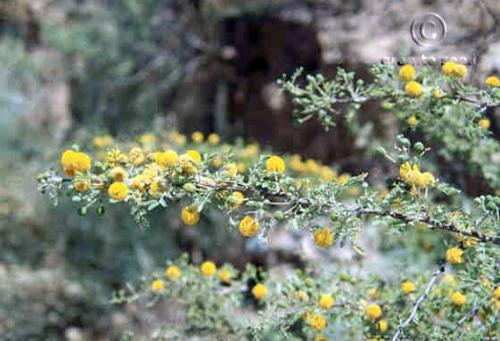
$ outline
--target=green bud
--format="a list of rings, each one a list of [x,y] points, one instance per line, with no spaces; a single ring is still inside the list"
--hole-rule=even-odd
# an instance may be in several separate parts
[[[414,144],[414,149],[417,153],[421,154],[425,149],[424,145],[422,144],[424,143],[418,142]]]
[[[410,142],[407,138],[402,138],[401,140],[401,144],[406,147],[410,147],[411,143]]]
[[[393,109],[394,108],[394,104],[390,102],[386,101],[385,101],[381,103],[381,106],[383,110],[388,111]]]
[[[384,147],[380,146],[376,148],[376,153],[380,155],[381,156],[385,156],[387,152],[386,151]]]
[[[98,212],[96,213],[100,216],[103,216],[105,214],[105,210],[104,206],[99,206],[96,211]]]
[[[305,282],[306,286],[311,287],[313,287],[314,283],[314,280],[312,278],[308,277],[309,278],[306,278],[304,282]]]
[[[85,207],[82,207],[78,208],[78,215],[83,216],[85,216],[87,213],[87,208]]]
[[[192,183],[187,183],[183,185],[183,189],[188,192],[192,192],[191,193],[196,191],[196,186]]]
[[[351,278],[350,277],[346,272],[341,272],[340,275],[340,279],[343,281],[350,281]]]
[[[285,216],[284,218],[284,214],[283,212],[278,210],[279,211],[275,211],[273,215],[276,220],[280,221],[284,220]]]
[[[489,201],[486,206],[488,210],[493,211],[495,210],[497,206],[495,202],[491,201]]]
[[[403,163],[407,161],[407,157],[405,155],[401,154],[398,157],[398,161],[399,163]]]

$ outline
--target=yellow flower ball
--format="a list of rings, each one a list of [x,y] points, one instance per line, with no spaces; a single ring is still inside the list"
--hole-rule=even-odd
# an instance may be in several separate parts
[[[113,180],[119,182],[123,182],[128,177],[128,173],[121,167],[115,167],[110,171],[110,175]]]
[[[194,225],[198,223],[200,219],[200,214],[195,207],[189,206],[191,207],[186,207],[182,208],[181,213],[181,218],[185,225]]]
[[[169,265],[171,266],[168,266],[165,272],[165,276],[170,280],[175,280],[179,279],[182,275],[182,272],[179,267],[178,267],[174,265]]]
[[[387,332],[388,328],[388,321],[384,319],[383,319],[378,322],[377,326],[380,332],[384,333]]]
[[[231,282],[231,272],[225,269],[224,269],[219,272],[218,276],[221,282],[228,284]]]
[[[213,133],[208,136],[207,140],[209,144],[214,146],[218,144],[219,144],[220,140],[219,134]]]
[[[191,138],[194,143],[199,144],[203,142],[204,141],[204,137],[203,133],[202,133],[198,131],[192,133]]]
[[[98,148],[103,148],[107,147],[113,143],[113,139],[112,137],[108,135],[103,135],[105,136],[97,136],[93,138],[93,144]]]
[[[205,277],[210,277],[214,275],[216,273],[217,269],[216,265],[212,262],[211,261],[207,261],[203,263],[202,264],[200,268],[202,273]]]
[[[452,294],[451,298],[453,305],[457,306],[458,307],[462,307],[466,302],[466,296],[461,293],[462,292],[456,291]]]
[[[223,169],[222,174],[227,177],[234,177],[238,173],[238,169],[236,163],[230,163],[226,165],[225,165]]]
[[[213,159],[212,164],[215,168],[220,168],[223,164],[223,159],[219,156],[217,156]]]
[[[500,300],[500,287],[496,287],[494,292],[493,294],[493,298],[498,299],[496,300]]]
[[[454,77],[461,78],[465,78],[467,75],[467,68],[465,65],[461,64],[456,64],[454,68],[453,69],[452,74]]]
[[[457,64],[453,62],[445,62],[442,66],[442,72],[447,76],[451,76],[455,67]]]
[[[415,81],[409,81],[405,86],[405,91],[409,96],[414,97],[418,97],[422,95],[423,93],[423,89],[420,83],[419,83]]]
[[[268,290],[266,286],[264,284],[258,283],[252,289],[252,294],[256,300],[260,301],[264,299],[267,295],[268,294]]]
[[[238,191],[236,191],[232,193],[230,202],[234,207],[238,207],[242,205],[245,199],[245,198],[244,194]]]
[[[286,168],[284,160],[281,157],[277,156],[272,156],[267,159],[266,164],[266,168],[268,172],[271,172],[284,173]]]
[[[154,153],[154,158],[157,165],[163,168],[166,168],[174,166],[177,162],[178,155],[175,151],[171,150],[166,151]]]
[[[78,173],[84,173],[90,170],[91,166],[91,159],[86,153],[73,151],[74,150],[67,150],[62,153],[60,160],[61,165],[65,174],[71,177],[75,176],[77,172]]]
[[[406,121],[409,126],[415,126],[417,123],[417,119],[415,115],[413,115],[409,117]]]
[[[462,249],[455,247],[451,247],[453,248],[449,248],[446,253],[446,259],[449,264],[453,264],[453,265],[462,263],[462,259],[463,251]]]
[[[197,164],[201,163],[202,159],[202,158],[198,151],[194,150],[188,150],[185,154],[192,159],[195,164]]]
[[[406,281],[401,284],[401,292],[402,290],[403,294],[408,295],[414,292],[415,292],[416,288],[413,282],[409,281]]]
[[[413,66],[409,64],[407,64],[400,68],[399,73],[399,78],[403,81],[408,81],[414,78],[416,74],[415,70]]]
[[[160,292],[164,290],[164,285],[163,281],[158,279],[159,280],[155,280],[151,283],[151,287],[152,291],[156,292]]]
[[[484,118],[479,120],[479,124],[482,128],[486,129],[486,130],[490,128],[491,124],[490,120],[486,118]]]
[[[453,275],[449,274],[445,274],[442,278],[441,281],[447,285],[451,285],[455,284],[455,279]]]
[[[114,182],[109,186],[108,191],[108,195],[113,199],[117,201],[122,201],[127,197],[129,190],[129,189],[125,183],[121,182]]]
[[[326,227],[319,228],[314,231],[313,234],[314,241],[315,245],[321,248],[326,248],[332,246],[332,245],[334,241],[334,237],[332,232],[329,228],[325,226]]]
[[[487,85],[490,87],[500,87],[500,79],[496,76],[490,76],[486,78],[485,83]]]
[[[134,166],[138,166],[144,163],[145,159],[144,151],[140,148],[136,147],[134,149],[133,147],[129,153],[129,159],[130,161]]]
[[[89,188],[89,181],[83,180],[75,180],[73,184],[74,187],[76,191],[81,192],[86,192]]]
[[[374,300],[377,296],[377,288],[372,288],[368,290],[368,295],[370,299]]]
[[[433,95],[434,98],[436,99],[440,99],[444,96],[443,92],[439,89],[435,89],[437,90],[434,90]]]
[[[256,235],[260,229],[260,226],[258,222],[254,220],[254,218],[248,215],[247,215],[240,221],[239,226],[239,230],[241,234],[245,237],[251,237]]]
[[[327,322],[325,318],[321,315],[315,314],[310,317],[310,323],[312,328],[318,331],[320,331],[326,328]]]
[[[323,309],[328,309],[332,308],[334,304],[334,300],[331,295],[327,294],[322,294],[319,300],[319,307]]]
[[[376,304],[371,304],[367,306],[365,312],[366,316],[369,321],[373,321],[379,318],[382,314],[382,310],[380,306]]]

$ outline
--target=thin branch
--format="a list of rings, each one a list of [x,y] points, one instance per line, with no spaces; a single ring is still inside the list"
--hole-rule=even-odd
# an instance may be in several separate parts
[[[392,341],[398,340],[400,335],[404,329],[408,327],[415,320],[418,310],[418,309],[422,302],[426,299],[439,276],[446,270],[443,264],[440,264],[438,268],[434,273],[427,286],[424,292],[417,300],[412,310],[410,315],[406,321],[400,324],[395,335],[393,336]]]

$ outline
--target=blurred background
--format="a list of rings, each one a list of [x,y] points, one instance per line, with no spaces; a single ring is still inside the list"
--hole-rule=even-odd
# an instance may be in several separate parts
[[[182,231],[177,212],[156,212],[151,219],[151,228],[142,231],[120,208],[112,209],[103,217],[79,217],[73,204],[63,203],[55,209],[36,191],[35,176],[49,165],[56,165],[59,152],[73,141],[104,133],[124,137],[168,127],[189,135],[196,129],[205,133],[216,132],[226,141],[233,141],[238,137],[270,147],[281,153],[296,153],[334,165],[342,172],[354,174],[375,168],[371,145],[372,136],[391,141],[400,130],[398,120],[390,113],[381,111],[377,103],[363,107],[361,116],[370,134],[352,134],[342,121],[329,133],[313,120],[300,127],[291,124],[291,100],[277,89],[276,80],[303,65],[305,72],[334,76],[337,66],[356,71],[359,77],[370,80],[369,67],[388,56],[407,56],[422,53],[411,39],[410,26],[413,17],[426,12],[438,12],[448,24],[448,37],[435,51],[440,55],[476,55],[469,77],[472,84],[480,84],[486,76],[500,71],[500,2],[493,0],[467,1],[263,0],[0,0],[0,336],[2,340],[115,340],[124,329],[134,329],[140,334],[148,316],[133,307],[114,306],[108,303],[112,292],[187,250],[194,259],[208,258],[236,263],[240,267],[247,259],[265,265],[296,262],[287,236],[275,236],[264,250],[248,252],[240,238],[221,228],[226,219],[219,213],[211,212],[204,228],[212,234]],[[465,175],[459,183],[470,195],[494,191],[480,177]],[[493,132],[498,139],[500,123],[498,113],[488,112]],[[377,234],[368,237],[373,249],[382,243]]]

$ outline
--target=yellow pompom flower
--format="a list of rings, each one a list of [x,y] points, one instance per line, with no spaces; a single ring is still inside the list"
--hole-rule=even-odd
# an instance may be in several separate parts
[[[366,316],[369,321],[373,321],[379,318],[382,314],[382,310],[380,306],[376,304],[371,304],[367,306],[365,312]]]
[[[203,262],[200,268],[202,273],[205,277],[210,277],[214,275],[217,271],[217,267],[216,266],[213,262],[209,261]]]
[[[308,319],[310,319],[310,323],[312,328],[318,331],[320,331],[326,328],[327,323],[325,318],[322,315],[314,314]]]
[[[372,288],[368,290],[368,295],[370,299],[374,300],[377,296],[377,288]]]
[[[241,206],[245,199],[245,198],[244,194],[238,191],[236,191],[232,193],[230,200],[231,204],[235,207],[237,207]]]
[[[163,281],[158,279],[159,280],[155,280],[151,283],[151,287],[152,291],[156,292],[160,292],[164,290],[164,285]]]
[[[490,87],[500,87],[500,79],[496,76],[490,76],[486,78],[485,83],[487,85]]]
[[[208,136],[207,140],[209,144],[214,146],[218,144],[219,144],[220,140],[219,134],[213,133]]]
[[[181,218],[185,225],[194,225],[198,223],[200,219],[200,214],[195,207],[189,206],[191,207],[186,207],[182,208],[181,213]]]
[[[320,170],[320,175],[323,180],[327,181],[331,181],[335,179],[337,175],[336,171],[327,166],[322,166]]]
[[[62,153],[60,160],[61,165],[65,174],[71,177],[75,176],[77,172],[78,173],[84,173],[90,170],[91,166],[91,162],[90,158],[86,153],[73,151],[74,150],[67,150]]]
[[[127,197],[129,190],[128,186],[125,183],[121,182],[114,182],[109,186],[108,191],[108,195],[113,199],[117,201],[122,201]]]
[[[281,157],[277,156],[272,156],[267,159],[266,164],[266,168],[268,172],[271,172],[284,173],[286,168],[284,160]]]
[[[414,292],[415,292],[416,288],[413,282],[409,281],[406,281],[401,284],[401,292],[402,290],[403,294],[408,295]]]
[[[199,144],[203,142],[204,140],[204,135],[200,131],[196,131],[192,133],[191,138],[194,143]]]
[[[215,168],[220,168],[223,164],[223,159],[219,156],[217,156],[213,159],[212,164]]]
[[[433,97],[436,99],[440,99],[444,96],[443,92],[439,89],[437,89],[433,91]]]
[[[223,169],[222,174],[227,177],[233,177],[238,173],[238,169],[236,163],[230,163],[226,165],[225,165]]]
[[[141,135],[139,138],[139,142],[144,145],[151,145],[155,143],[156,141],[156,135],[153,133],[148,133]]]
[[[451,285],[455,284],[455,279],[453,275],[449,274],[445,274],[442,278],[442,282],[446,284],[447,285]]]
[[[144,163],[145,159],[144,151],[141,148],[135,147],[131,149],[129,153],[129,159],[130,161],[134,166],[138,166]]]
[[[409,64],[407,64],[400,68],[399,73],[399,78],[403,81],[408,81],[414,78],[416,74],[415,70],[413,66]]]
[[[176,152],[172,150],[168,150],[168,151],[154,153],[154,158],[157,165],[163,168],[166,168],[171,167],[175,165],[177,161],[178,155]]]
[[[415,115],[413,115],[409,117],[406,121],[409,126],[415,126],[417,123],[417,119]]]
[[[332,245],[334,241],[334,237],[332,232],[329,228],[325,226],[326,227],[319,228],[314,231],[313,234],[314,241],[315,245],[321,248],[326,248],[332,246]]]
[[[86,192],[89,188],[89,181],[85,180],[75,180],[73,184],[74,187],[76,191],[81,192]]]
[[[240,221],[239,226],[239,230],[242,236],[249,237],[255,236],[258,232],[260,228],[260,226],[258,222],[252,217],[248,215],[247,215]]]
[[[479,120],[479,124],[482,128],[486,129],[486,130],[490,128],[491,124],[490,120],[486,118],[484,118]]]
[[[252,294],[256,300],[260,301],[264,299],[267,295],[268,294],[268,290],[266,286],[264,284],[258,283],[252,289]]]
[[[319,307],[323,309],[328,309],[332,308],[334,304],[334,300],[331,295],[327,294],[322,294],[319,300]]]
[[[383,319],[378,322],[377,326],[380,332],[384,333],[387,332],[388,328],[388,321],[384,319]]]
[[[219,272],[218,276],[221,282],[228,284],[231,282],[231,272],[228,270],[224,269],[220,271]]]
[[[467,75],[467,68],[465,65],[461,64],[456,64],[454,68],[453,69],[452,74],[454,77],[461,78],[465,78]]]
[[[418,97],[422,95],[423,93],[423,89],[420,83],[419,83],[415,81],[409,81],[405,86],[405,91],[409,96],[414,97]]]
[[[463,251],[462,249],[455,247],[451,247],[453,248],[449,248],[446,253],[446,259],[449,264],[460,264],[462,263],[462,259]]]
[[[113,148],[107,152],[106,159],[106,163],[111,166],[116,166],[114,165],[126,163],[128,159],[127,155],[120,150],[116,148]]]
[[[93,144],[98,148],[104,148],[109,146],[113,143],[113,139],[112,137],[108,135],[103,135],[105,136],[97,136],[93,138]]]
[[[128,173],[121,167],[115,167],[110,171],[110,175],[113,180],[119,182],[123,182],[128,177]]]
[[[175,280],[179,279],[182,275],[182,271],[178,267],[174,265],[169,265],[165,271],[165,276],[170,280]]]
[[[493,298],[499,300],[500,300],[500,286],[498,287],[496,287],[494,292],[493,294]]]
[[[435,181],[434,177],[431,173],[427,172],[422,173],[417,165],[412,165],[408,162],[404,162],[400,167],[400,178],[404,181],[410,185],[425,189],[430,186],[434,185]]]
[[[197,164],[201,163],[202,159],[202,158],[198,151],[191,149],[193,150],[189,150],[184,154],[186,155],[192,159],[195,164]]]
[[[465,65],[453,62],[449,61],[451,62],[445,62],[442,67],[442,72],[447,76],[451,76],[459,78],[465,78],[467,74],[467,68]]]
[[[456,291],[452,294],[451,298],[453,305],[457,306],[458,307],[462,307],[466,302],[466,296],[461,293],[462,292]]]

